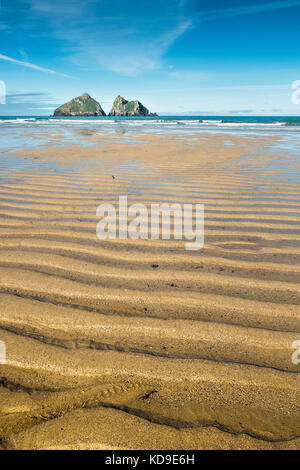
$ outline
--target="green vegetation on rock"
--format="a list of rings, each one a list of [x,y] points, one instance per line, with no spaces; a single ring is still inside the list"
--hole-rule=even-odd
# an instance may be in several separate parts
[[[106,115],[102,108],[100,104],[89,95],[85,92],[84,94],[71,100],[71,101],[57,108],[54,112],[54,116],[106,116]]]
[[[149,113],[148,109],[142,105],[142,103],[137,100],[133,101],[129,101],[129,102],[119,95],[118,95],[114,102],[111,110],[108,116],[143,116],[147,117],[156,116],[158,115],[154,113]]]

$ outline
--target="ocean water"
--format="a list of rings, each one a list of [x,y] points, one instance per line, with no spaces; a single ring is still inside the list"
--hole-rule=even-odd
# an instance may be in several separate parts
[[[136,128],[146,132],[158,132],[171,131],[181,133],[205,131],[237,132],[265,132],[282,133],[291,132],[300,133],[300,117],[290,117],[284,116],[280,117],[228,116],[160,116],[156,118],[132,117],[69,117],[37,116],[0,116],[0,128],[6,127],[38,127],[51,126],[51,128],[70,128],[78,127],[102,129],[100,128],[132,130],[132,128]]]

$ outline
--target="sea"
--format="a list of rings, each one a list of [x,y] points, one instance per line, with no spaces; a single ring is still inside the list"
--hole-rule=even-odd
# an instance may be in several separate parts
[[[95,127],[100,129],[110,127],[129,129],[142,127],[143,131],[150,132],[169,131],[180,132],[215,131],[249,132],[264,132],[268,131],[275,132],[300,132],[300,117],[278,116],[274,117],[250,116],[183,116],[160,115],[162,116],[148,118],[146,117],[60,117],[48,116],[0,116],[0,126],[11,127],[47,126],[56,127],[74,126]]]

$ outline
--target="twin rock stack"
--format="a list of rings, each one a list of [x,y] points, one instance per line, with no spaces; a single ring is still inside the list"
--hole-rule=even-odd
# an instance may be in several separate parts
[[[71,100],[67,103],[57,108],[54,112],[54,116],[106,116],[106,114],[99,103],[88,94],[84,92],[84,94]],[[142,103],[137,100],[133,101],[128,101],[119,95],[118,95],[113,104],[109,116],[130,116],[153,117],[158,115],[155,113],[150,113],[148,109],[142,105]]]

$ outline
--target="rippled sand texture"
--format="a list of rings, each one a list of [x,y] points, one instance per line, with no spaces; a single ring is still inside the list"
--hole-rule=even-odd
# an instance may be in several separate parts
[[[299,182],[299,164],[287,157],[284,171],[275,165],[279,157],[267,151],[269,140],[231,139],[231,145],[224,145],[224,136],[186,140],[169,137],[140,137],[135,145],[118,143],[116,135],[107,140],[91,136],[89,146],[35,148],[14,154],[14,171],[0,163],[0,338],[7,346],[7,364],[0,366],[0,427],[1,447],[8,449],[300,449],[299,388],[299,366],[292,363],[293,342],[300,339],[299,247],[300,243]],[[99,241],[95,236],[97,206],[104,202],[116,203],[119,195],[128,194],[130,203],[173,202],[205,203],[205,248],[199,252],[187,252],[180,241]]]

